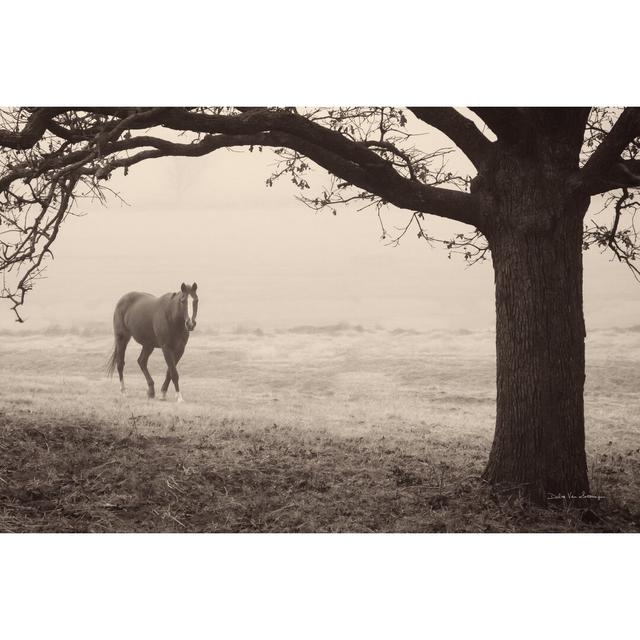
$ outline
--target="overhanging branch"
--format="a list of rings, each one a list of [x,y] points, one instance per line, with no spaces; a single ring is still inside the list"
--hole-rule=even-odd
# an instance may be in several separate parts
[[[470,107],[471,110],[483,120],[499,139],[511,140],[516,139],[528,125],[527,119],[523,109],[515,107]]]
[[[65,108],[40,108],[34,110],[28,119],[26,124],[22,130],[17,132],[11,131],[4,129],[0,129],[0,146],[17,150],[23,150],[31,148],[44,134],[50,121],[57,115],[64,112]]]
[[[609,132],[593,153],[579,173],[579,186],[589,193],[598,193],[607,189],[602,189],[602,185],[606,184],[608,177],[622,161],[622,154],[628,146],[636,137],[640,137],[640,107],[627,107],[622,113]]]
[[[629,188],[640,187],[640,160],[624,160],[620,159],[612,165],[604,175],[594,177],[585,183],[585,187],[589,195],[595,195],[605,193],[612,190],[620,188]]]
[[[95,138],[87,142],[87,147],[63,155],[44,158],[37,167],[29,163],[14,168],[0,179],[0,186],[3,190],[15,179],[36,177],[51,169],[60,170],[77,162],[83,165],[79,171],[81,175],[94,175],[99,178],[106,176],[112,169],[131,166],[143,160],[168,155],[202,155],[223,147],[258,145],[290,148],[306,156],[333,174],[379,196],[398,207],[421,211],[478,226],[476,196],[424,184],[414,179],[400,175],[393,164],[376,153],[368,143],[351,140],[340,133],[310,120],[290,110],[257,108],[230,115],[210,114],[179,108],[148,109],[110,108],[95,108],[95,113],[116,118],[97,136],[103,141],[98,145]],[[176,130],[211,134],[198,143],[182,145],[154,137],[145,136],[115,139],[121,131],[161,125]],[[142,150],[131,158],[106,158],[110,154],[139,148],[149,146],[154,148]],[[100,166],[83,166],[88,162],[96,159],[97,155],[106,159]]]
[[[451,107],[407,107],[417,118],[439,130],[452,140],[469,159],[477,169],[481,169],[491,151],[492,144],[480,131],[473,122]]]
[[[44,261],[73,202],[78,198],[100,196],[108,188],[105,182],[113,171],[128,168],[146,160],[171,156],[200,157],[221,148],[258,146],[285,149],[320,166],[341,181],[358,189],[381,206],[388,203],[410,211],[437,215],[480,228],[481,197],[455,188],[462,188],[442,166],[430,169],[430,156],[405,143],[411,134],[403,135],[403,114],[389,114],[394,109],[370,108],[360,122],[344,131],[340,119],[306,117],[294,109],[251,108],[247,110],[164,108],[66,108],[8,112],[6,129],[0,131],[0,141],[4,147],[0,177],[1,223],[7,228],[0,240],[0,272],[15,274],[17,285],[5,287],[0,296],[11,301],[19,320],[18,308],[44,267]],[[475,139],[477,153],[488,150],[490,143],[477,131],[468,130],[467,142]],[[178,143],[173,132],[163,137],[167,130],[195,134]],[[465,118],[461,116],[454,121],[462,127],[456,137],[461,141]],[[453,124],[455,115],[441,113],[442,120]],[[442,155],[442,149],[433,153],[434,158]],[[375,138],[370,135],[371,117]]]

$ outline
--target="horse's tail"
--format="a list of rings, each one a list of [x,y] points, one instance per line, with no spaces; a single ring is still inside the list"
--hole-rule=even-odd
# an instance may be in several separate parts
[[[113,352],[108,361],[106,366],[106,370],[108,377],[112,377],[116,367],[117,351],[117,342],[114,346]]]

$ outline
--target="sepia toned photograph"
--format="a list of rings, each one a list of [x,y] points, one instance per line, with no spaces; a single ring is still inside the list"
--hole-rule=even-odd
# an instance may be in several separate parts
[[[151,3],[116,0],[107,5],[58,1],[3,6],[3,82],[0,91],[0,629],[1,638],[85,640],[207,638],[305,640],[620,638],[633,637],[640,558],[640,118],[634,3],[533,4],[340,2]]]
[[[640,524],[640,248],[636,217],[640,203],[640,107],[435,107],[431,106],[7,107],[0,111],[1,386],[0,527],[4,532],[352,533],[639,532]]]

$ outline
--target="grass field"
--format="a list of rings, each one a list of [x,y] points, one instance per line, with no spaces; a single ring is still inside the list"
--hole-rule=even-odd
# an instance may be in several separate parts
[[[491,494],[479,477],[489,452],[495,415],[494,350],[492,333],[369,330],[345,325],[330,327],[300,327],[286,331],[194,332],[180,367],[184,404],[147,400],[145,383],[136,363],[137,345],[129,348],[125,373],[128,395],[121,398],[117,381],[105,378],[104,365],[113,343],[110,335],[100,330],[0,336],[3,377],[0,395],[0,530],[9,532],[64,531],[355,532],[640,531],[640,328],[593,332],[588,338],[586,407],[588,456],[593,493],[604,498],[587,512],[563,505],[544,510]],[[164,374],[161,352],[155,351],[149,364],[158,389]]]

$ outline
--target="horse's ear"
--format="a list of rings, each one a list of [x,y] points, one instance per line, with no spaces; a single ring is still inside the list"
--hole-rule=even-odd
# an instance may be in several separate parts
[[[181,285],[181,291],[184,292],[187,290],[186,284],[183,282]]]
[[[197,289],[197,283],[193,282],[195,283],[193,283],[191,288],[194,293]]]

